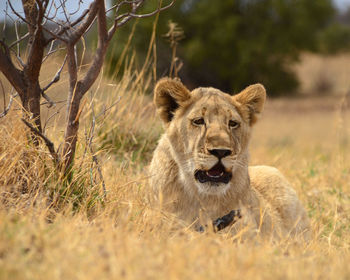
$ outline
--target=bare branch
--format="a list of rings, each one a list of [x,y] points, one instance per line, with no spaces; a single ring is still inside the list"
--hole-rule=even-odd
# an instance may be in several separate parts
[[[23,7],[25,12],[26,18],[33,24],[28,27],[32,38],[29,43],[29,50],[27,62],[25,69],[26,74],[30,76],[33,81],[39,76],[44,49],[45,44],[43,36],[42,27],[42,22],[45,12],[45,8],[40,1],[36,1],[38,9],[34,8],[35,6],[30,7],[29,0],[23,0]],[[35,25],[35,29],[32,28],[33,25]]]
[[[106,13],[107,13],[115,9],[115,14],[117,14],[121,6],[127,4],[134,4],[145,1],[143,0],[137,0],[131,1],[125,0],[111,7],[107,10],[106,9]]]
[[[47,101],[49,105],[48,108],[54,107],[55,106],[55,102],[51,100],[52,99],[48,96],[47,95],[43,90],[41,93],[41,94],[43,98]]]
[[[42,92],[44,92],[53,84],[59,81],[60,80],[60,76],[67,59],[67,55],[66,55],[62,64],[58,71],[56,73],[54,77],[49,84],[42,89]]]
[[[132,18],[130,15],[130,13],[127,13],[120,16],[116,17],[114,21],[114,25],[112,26],[108,32],[109,41],[112,38],[117,28],[127,22]],[[143,2],[145,0],[139,0],[129,4],[132,4],[132,13],[135,13],[138,8]],[[116,11],[116,16],[117,14],[117,13],[122,4],[126,2],[123,1],[117,6]],[[124,19],[124,23],[122,24],[119,22],[123,17]]]
[[[6,116],[10,109],[12,105],[13,100],[13,96],[10,96],[9,104],[8,105],[4,110],[1,114],[0,112],[0,118],[4,118],[2,117]]]
[[[110,29],[108,33],[109,33],[109,39],[111,39],[115,32],[117,28],[118,28],[124,25],[129,21],[134,18],[143,18],[150,17],[167,9],[171,7],[175,2],[175,0],[173,0],[167,5],[163,7],[159,6],[158,7],[157,9],[150,13],[144,14],[136,14],[137,10],[144,1],[145,0],[141,0],[137,1],[124,1],[120,3],[120,4],[116,6],[116,10],[120,9],[121,4],[132,4],[132,12],[130,13],[125,13],[116,17],[115,20],[114,24]]]
[[[81,22],[86,15],[90,12],[90,8],[86,9],[85,9],[81,16],[72,23],[71,26],[74,26]]]
[[[42,62],[45,62],[48,58],[51,55],[57,52],[58,51],[67,49],[64,47],[60,47],[62,48],[56,47],[58,48],[53,49],[54,42],[57,40],[55,39],[52,41],[51,42],[50,47],[43,59]]]
[[[9,50],[7,46],[4,42],[0,40],[0,69],[1,71],[9,81],[11,84],[20,95],[24,95],[25,85],[21,71],[15,67],[11,59],[11,56]]]
[[[31,28],[35,28],[35,24],[34,26],[31,22],[28,21],[16,11],[12,5],[11,1],[9,0],[8,1],[9,5],[13,13],[19,18],[27,24],[27,25],[33,27]]]
[[[81,0],[79,0],[77,10],[70,13],[68,14],[73,15],[79,12],[80,10],[80,6],[82,2],[83,4],[83,1]]]
[[[51,53],[53,49],[54,44],[56,40],[55,39],[51,41],[49,49],[47,52],[47,53],[43,59],[43,61],[41,62],[43,62],[48,58]]]
[[[37,135],[41,137],[44,141],[51,155],[55,165],[57,166],[59,163],[59,157],[56,151],[55,150],[53,142],[50,141],[47,137],[31,124],[23,118],[21,119],[27,127],[29,127],[32,132]]]
[[[15,57],[20,65],[21,65],[22,69],[26,66],[26,65],[21,58],[21,57],[18,56],[16,51],[15,51],[12,49],[9,50],[12,51],[14,53]]]
[[[17,40],[15,41],[19,41],[19,36],[17,24],[17,21],[15,21],[15,31]],[[20,59],[21,56],[20,55],[20,46],[17,42],[17,55]]]
[[[3,28],[3,37],[0,39],[3,41],[5,41],[5,36],[6,26],[7,20],[8,8],[8,4],[6,1],[5,16],[4,22],[3,25],[4,23]]]
[[[3,99],[4,111],[6,107],[6,101],[5,90],[2,82],[0,79],[1,90],[2,89]]]
[[[48,15],[50,14],[54,3],[54,1],[51,1],[51,3],[49,9],[48,9],[46,14]],[[43,25],[45,25],[47,21],[46,15],[44,17],[45,19],[43,23]],[[55,12],[57,13],[57,9]],[[55,15],[56,17],[56,14]]]
[[[56,39],[61,41],[65,43],[68,43],[68,40],[65,38],[61,36],[59,35],[61,34],[57,34],[53,32],[47,28],[43,26],[42,25],[42,29],[46,32],[49,33],[52,37],[46,40],[46,44],[50,43],[52,40]],[[58,23],[56,22],[55,22],[56,24]]]
[[[98,16],[98,46],[92,64],[87,72],[85,76],[79,83],[80,88],[80,92],[83,96],[86,92],[92,85],[96,79],[100,72],[101,67],[102,67],[106,52],[109,40],[108,36],[104,0],[96,0],[99,5]]]
[[[9,103],[2,113],[0,113],[0,118],[2,118],[8,114],[9,110],[10,110],[14,99],[17,95],[17,93],[13,95],[11,94],[10,93],[10,98]],[[2,86],[2,83],[1,84]]]
[[[65,1],[59,0],[60,1],[64,16],[65,16],[66,22],[67,22],[69,27],[71,27],[70,18],[69,20],[67,9],[66,11]]]
[[[118,28],[134,18],[141,18],[150,17],[172,6],[175,0],[169,0],[169,4],[162,6],[162,0],[158,0],[159,6],[149,13],[139,13],[141,6],[146,0],[123,0],[106,11],[105,0],[90,0],[90,7],[80,14],[80,8],[83,0],[77,0],[78,7],[76,11],[69,12],[66,6],[67,0],[50,1],[46,0],[22,0],[24,11],[24,16],[14,10],[10,0],[8,0],[9,6],[17,17],[27,25],[28,33],[21,38],[16,28],[16,41],[11,44],[10,48],[0,40],[0,69],[19,93],[26,116],[34,120],[33,124],[27,119],[22,121],[30,128],[33,140],[39,143],[40,137],[44,140],[54,161],[67,175],[73,162],[78,137],[79,119],[85,103],[81,104],[84,96],[96,80],[101,71],[109,43]],[[69,78],[69,93],[66,101],[67,113],[64,141],[64,146],[61,151],[55,151],[54,144],[42,133],[41,124],[40,99],[44,98],[50,108],[56,104],[45,94],[49,88],[60,80],[62,70],[67,61]],[[98,44],[92,62],[86,72],[82,74],[82,78],[78,80],[78,70],[76,51],[77,43],[91,28],[97,19],[98,35]],[[42,90],[39,83],[39,74],[44,61],[53,53],[61,48],[56,45],[57,41],[64,42],[66,47],[66,57],[53,78]],[[96,117],[93,111],[93,123],[91,128],[88,148],[92,152],[93,162],[96,166],[102,182],[104,192],[106,196],[106,190],[98,160],[92,148],[92,140],[95,127]],[[19,44],[28,37],[28,48],[27,63],[23,63],[20,56]],[[109,30],[107,23],[107,12],[115,11],[114,22]],[[17,69],[11,58],[10,51],[15,52],[19,63],[23,66],[23,70]],[[57,14],[62,11],[65,18],[63,22],[57,19]],[[119,15],[121,8],[128,5],[128,12]],[[73,21],[70,17],[79,12],[80,16]],[[110,110],[117,102],[104,111]],[[46,52],[44,48],[51,44]],[[52,28],[51,21],[56,25]],[[49,119],[57,114],[56,111]],[[17,54],[15,48],[17,45]]]
[[[143,18],[150,17],[167,9],[171,7],[175,2],[175,0],[172,0],[169,4],[163,7],[158,7],[158,9],[150,13],[146,14],[135,14],[131,13],[130,16],[134,18]]]
[[[27,33],[23,36],[21,38],[17,38],[17,40],[10,45],[9,48],[11,48],[17,44],[18,44],[23,40],[29,37],[29,32]]]
[[[49,9],[49,13],[48,11],[46,18],[48,20],[55,19],[57,15],[58,9],[56,6],[55,2],[53,0],[52,3]],[[51,17],[47,16],[50,14],[52,7],[52,6],[56,7],[54,8],[55,10],[52,16]]]
[[[101,115],[105,115],[106,113],[120,102],[121,98],[120,96],[119,96],[116,102],[115,101],[112,105],[107,108],[105,108],[99,115],[98,114],[96,118],[98,119]]]
[[[97,0],[95,0],[95,1],[91,3],[89,8],[86,14],[85,20],[81,23],[78,27],[69,37],[69,43],[71,44],[75,44],[81,37],[93,22],[95,18],[98,11],[99,5],[101,5],[101,1]]]
[[[43,88],[41,94],[45,100],[46,99],[48,101],[49,105],[48,107],[51,108],[49,107],[55,106],[55,102],[50,99],[46,94],[45,91],[49,89],[52,85],[60,80],[60,76],[64,66],[66,62],[67,56],[65,56],[65,58],[61,66],[57,72],[56,73],[54,77],[48,85]]]
[[[43,127],[43,134],[45,132],[46,128],[46,127],[49,122],[54,116],[59,114],[60,112],[59,111],[61,110],[56,110],[58,111],[54,112],[51,116],[47,118]]]
[[[69,80],[70,88],[68,97],[67,102],[68,102],[67,111],[67,117],[68,117],[73,98],[73,94],[75,94],[75,92],[77,81],[77,65],[76,54],[76,50],[74,45],[68,45],[67,48],[67,60],[68,68]]]
[[[55,20],[58,9],[54,3],[55,9],[55,15],[54,15],[51,17],[45,16],[45,18],[55,23],[56,24],[60,25],[60,29],[56,32],[58,33],[54,33],[45,28],[45,32],[46,31],[52,35],[52,38],[49,38],[48,41],[49,42],[55,39],[59,40],[68,44],[69,43],[67,38],[62,37],[63,34],[67,31],[83,21],[83,20],[90,11],[90,8],[86,9],[76,20],[69,25],[65,25],[61,24]],[[90,26],[92,24],[91,22]]]

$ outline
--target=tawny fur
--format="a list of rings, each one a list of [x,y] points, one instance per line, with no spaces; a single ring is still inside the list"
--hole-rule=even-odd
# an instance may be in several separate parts
[[[249,154],[248,149],[252,125],[258,120],[258,115],[262,112],[266,97],[265,88],[259,84],[250,86],[237,95],[232,96],[213,88],[198,88],[190,92],[179,80],[166,78],[159,81],[155,88],[154,99],[158,114],[164,123],[165,131],[160,140],[156,149],[149,169],[151,190],[153,199],[161,204],[162,208],[175,214],[180,218],[189,223],[201,224],[222,216],[235,209],[241,209],[243,219],[234,225],[235,230],[247,229],[259,233],[263,236],[301,236],[308,238],[310,229],[308,217],[293,188],[278,170],[272,167],[264,166],[248,167]],[[219,160],[208,151],[213,149],[227,149],[233,152],[221,160],[226,170],[232,172],[232,179],[226,184],[199,183],[194,176],[196,170],[210,170]],[[202,117],[204,124],[196,125],[194,120]],[[240,124],[236,127],[229,126],[230,120]]]

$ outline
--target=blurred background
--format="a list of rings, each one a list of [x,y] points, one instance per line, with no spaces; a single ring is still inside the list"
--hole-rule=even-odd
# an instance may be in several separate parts
[[[302,94],[315,95],[342,94],[350,88],[347,68],[350,64],[350,6],[350,1],[314,0],[239,0],[233,1],[185,0],[176,2],[174,7],[160,14],[157,26],[157,71],[159,77],[169,75],[169,66],[172,59],[172,51],[176,48],[176,61],[179,69],[178,75],[191,89],[200,86],[213,86],[232,93],[237,92],[249,84],[260,82],[265,85],[270,96],[281,96]],[[136,50],[137,60],[141,66],[146,53],[152,31],[154,18],[150,18],[122,28],[115,38],[115,48],[111,48],[107,59],[111,64],[111,73],[128,39],[130,33],[134,32],[131,49]],[[93,35],[89,41],[93,41]]]
[[[256,0],[214,1],[206,0],[177,0],[172,8],[160,14],[156,27],[156,39],[157,77],[172,75],[169,65],[174,58],[177,75],[191,88],[202,86],[214,86],[233,94],[251,83],[260,82],[265,85],[270,96],[282,96],[303,94],[314,95],[343,94],[349,87],[347,68],[350,62],[350,0]],[[152,35],[155,17],[137,21],[122,27],[114,38],[106,60],[107,73],[114,77],[114,71],[121,55],[135,55],[136,65],[143,65]],[[92,30],[86,37],[87,51],[93,52],[96,47],[96,30]],[[16,37],[14,30],[7,26],[4,36],[10,41]],[[144,10],[151,10],[157,5],[157,1],[152,0],[147,2]],[[79,1],[67,1],[67,10],[74,10]],[[0,20],[4,20],[5,1],[0,2]],[[20,1],[13,1],[14,7],[20,11],[21,7]],[[81,9],[88,7],[89,1],[81,3]],[[111,6],[118,1],[112,0],[106,3]],[[128,44],[127,54],[122,52]]]

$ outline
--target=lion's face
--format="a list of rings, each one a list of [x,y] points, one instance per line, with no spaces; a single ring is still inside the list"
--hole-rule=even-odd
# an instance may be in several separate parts
[[[155,103],[159,114],[165,124],[167,137],[171,144],[172,154],[179,167],[181,179],[186,187],[191,188],[195,185],[199,193],[214,195],[224,194],[230,187],[237,168],[246,166],[247,148],[250,136],[251,127],[256,120],[263,107],[266,94],[262,85],[252,85],[239,94],[233,97],[214,88],[199,88],[190,92],[179,80],[164,79],[159,81],[155,89]]]

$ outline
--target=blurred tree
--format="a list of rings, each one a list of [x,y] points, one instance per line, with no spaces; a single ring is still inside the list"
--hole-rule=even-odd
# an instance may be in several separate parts
[[[321,53],[330,54],[335,54],[339,52],[344,52],[350,50],[350,7],[344,11],[340,10],[332,22],[323,30],[319,33],[318,44],[318,49]]]
[[[350,26],[336,22],[334,22],[322,31],[319,35],[319,40],[318,49],[321,53],[330,54],[335,54],[340,52],[349,51],[350,49]]]
[[[193,87],[200,86],[214,86],[229,92],[235,92],[252,83],[261,82],[266,86],[270,95],[280,95],[294,91],[298,85],[296,78],[289,66],[298,59],[298,55],[301,50],[317,50],[318,36],[319,32],[328,25],[335,13],[331,0],[234,0],[230,1],[190,0],[177,1],[173,8],[160,15],[158,26],[158,33],[157,46],[160,75],[167,74],[166,70],[169,66],[164,65],[164,61],[169,65],[171,54],[169,46],[160,35],[167,33],[167,21],[171,19],[184,29],[185,38],[178,47],[178,55],[184,62],[183,70],[179,74],[185,83]],[[145,49],[145,45],[150,35],[152,27],[152,21],[142,21],[136,29],[136,34],[134,44],[137,50]],[[130,29],[126,26],[124,32],[129,35]],[[110,54],[112,63],[114,54]]]

